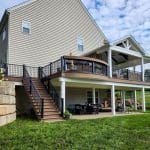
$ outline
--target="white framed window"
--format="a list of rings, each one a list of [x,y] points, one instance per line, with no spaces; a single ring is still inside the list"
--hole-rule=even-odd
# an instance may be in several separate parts
[[[79,51],[83,51],[84,49],[83,37],[82,39],[79,35],[77,38],[77,46]]]
[[[22,21],[22,32],[28,34],[32,33],[31,32],[31,23],[27,21]]]
[[[2,35],[2,39],[5,40],[6,38],[6,27],[3,31]]]

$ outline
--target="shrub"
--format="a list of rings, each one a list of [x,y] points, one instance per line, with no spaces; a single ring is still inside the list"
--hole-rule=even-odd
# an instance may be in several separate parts
[[[0,69],[0,81],[2,81],[4,77],[3,69],[1,67]]]
[[[71,117],[71,113],[69,111],[65,111],[64,116],[63,114],[64,119],[69,120]]]

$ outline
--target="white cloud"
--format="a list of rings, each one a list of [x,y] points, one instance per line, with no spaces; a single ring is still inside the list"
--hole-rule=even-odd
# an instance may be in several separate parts
[[[88,0],[88,5],[86,5],[86,0],[82,0],[94,18],[105,34],[110,41],[121,38],[123,36],[130,34],[132,34],[145,50],[150,53],[150,5],[149,0],[136,0],[138,1],[132,0]],[[92,7],[98,3],[99,1],[100,5],[97,9],[96,7]],[[91,3],[95,3],[92,6]]]

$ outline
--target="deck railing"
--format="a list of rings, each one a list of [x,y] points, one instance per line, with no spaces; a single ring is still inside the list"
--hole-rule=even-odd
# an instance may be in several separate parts
[[[117,70],[114,70],[113,73],[113,77],[119,79],[124,79],[132,81],[142,81],[142,73],[140,72],[133,71],[126,69],[121,69]]]
[[[3,68],[3,71],[5,76],[16,77],[23,77],[24,71],[25,71],[23,65],[9,64],[0,64],[0,68]],[[39,74],[38,73],[38,67],[36,67],[26,66],[26,69],[31,77],[33,77],[38,78]]]
[[[41,97],[32,80],[32,78],[29,73],[27,69],[28,67],[27,68],[24,64],[23,67],[23,71],[24,69],[23,75],[23,79],[25,83],[24,85],[26,90],[27,91],[28,91],[30,95],[33,99],[33,100],[36,104],[36,112],[37,112],[39,116],[37,117],[43,118],[44,102],[44,101]]]
[[[66,56],[64,56],[59,59],[43,67],[36,67],[26,66],[26,68],[28,72],[31,77],[40,78],[38,77],[43,78],[48,77],[52,75],[55,75],[62,72],[69,72],[78,73],[95,74],[107,76],[107,68],[108,68],[106,63],[98,60],[96,59],[84,57]],[[113,78],[129,80],[134,81],[142,81],[142,76],[141,72],[129,71],[131,70],[125,69],[120,69],[118,70],[114,69],[113,72]],[[24,65],[8,64],[0,64],[0,68],[3,68],[5,76],[16,77],[20,77],[22,78],[24,73],[23,66]],[[150,75],[145,74],[145,82],[150,82]],[[42,74],[40,73],[40,69],[42,70]]]
[[[52,98],[58,108],[62,114],[63,116],[63,100],[61,100],[59,94],[58,94],[56,89],[55,88],[52,84],[50,80],[48,80],[50,79],[46,80],[40,76],[41,81],[43,84],[45,88],[48,93]],[[41,74],[40,72],[41,75],[42,73],[45,77],[47,75],[44,75],[44,73],[42,69],[40,69]]]
[[[41,76],[44,77],[56,74],[62,72],[72,72],[83,73],[96,74],[103,75],[107,76],[107,64],[101,61],[95,59],[83,57],[63,56],[65,57],[62,57],[56,61],[42,68],[44,74]]]

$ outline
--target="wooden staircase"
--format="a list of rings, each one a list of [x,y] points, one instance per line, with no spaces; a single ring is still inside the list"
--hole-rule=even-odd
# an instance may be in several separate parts
[[[61,114],[58,108],[58,107],[53,99],[46,90],[40,79],[36,78],[31,78],[28,73],[27,70],[25,76],[23,79],[23,83],[27,94],[32,104],[34,111],[36,115],[39,120],[48,120],[52,121],[62,119]]]
[[[40,95],[44,102],[43,114],[43,118],[42,118],[43,120],[48,119],[59,119],[61,118],[60,115],[59,109],[57,107],[53,99],[52,98],[45,89],[44,85],[42,83],[39,79],[32,79],[33,83],[36,87]],[[36,103],[32,104],[35,106],[36,106]]]

